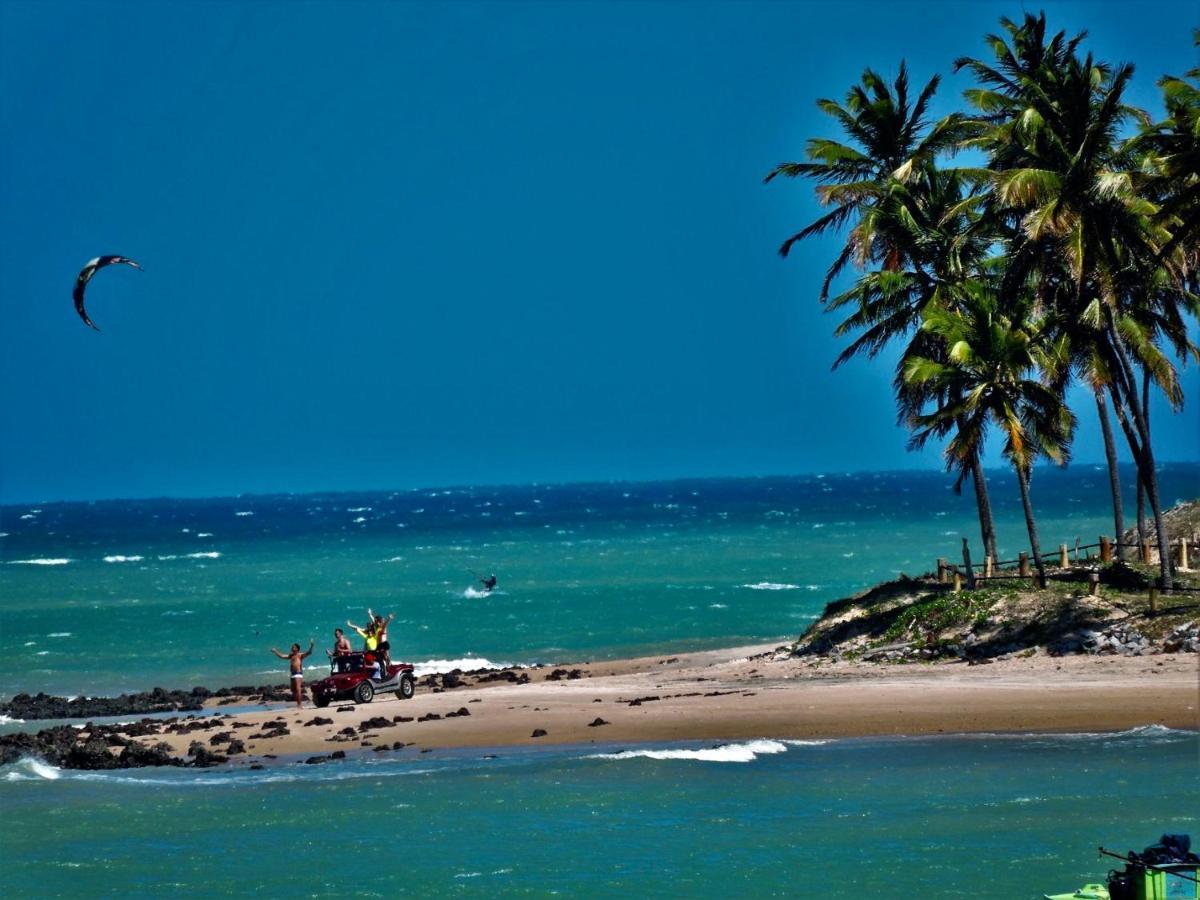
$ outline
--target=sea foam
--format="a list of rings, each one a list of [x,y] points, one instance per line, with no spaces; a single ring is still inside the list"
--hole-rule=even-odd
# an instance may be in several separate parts
[[[511,667],[509,663],[499,663],[480,657],[466,657],[455,659],[431,659],[420,662],[414,663],[414,674],[418,677],[430,674],[439,674],[449,672],[455,669],[466,671],[482,669],[499,669]]]
[[[687,760],[691,761],[745,763],[752,762],[762,755],[772,755],[786,752],[790,744],[797,744],[802,742],[785,742],[774,740],[759,739],[741,743],[728,744],[709,748],[691,749],[650,749],[628,750],[607,754],[592,754],[588,758],[615,760],[623,760],[641,758],[656,760]],[[803,742],[804,743],[824,743],[822,742]]]
[[[140,555],[110,555],[104,557],[103,560],[108,563],[139,562],[145,558]]]
[[[56,566],[69,564],[72,560],[68,558],[33,558],[35,559],[15,560],[8,561],[7,564],[14,565],[28,565],[51,566]]]
[[[793,590],[801,589],[801,585],[786,583],[761,582],[753,584],[742,584],[740,587],[753,590],[768,590],[772,591]]]

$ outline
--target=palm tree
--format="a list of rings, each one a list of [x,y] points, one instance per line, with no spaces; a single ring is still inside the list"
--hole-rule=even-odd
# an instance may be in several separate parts
[[[926,312],[923,330],[941,340],[946,350],[943,359],[914,356],[907,361],[904,375],[909,384],[958,398],[929,413],[912,415],[913,445],[920,446],[931,437],[954,432],[945,449],[948,469],[960,470],[979,458],[989,424],[997,426],[1004,436],[1003,453],[1016,470],[1033,558],[1043,585],[1046,576],[1030,495],[1030,477],[1033,463],[1040,455],[1065,465],[1075,422],[1060,393],[1036,377],[1040,371],[1056,375],[1067,363],[1067,346],[1026,304],[1017,304],[1011,315],[1002,312],[993,286],[981,278],[964,292],[969,299],[959,310],[932,308]]]
[[[1121,130],[1145,116],[1122,101],[1134,68],[1130,65],[1112,66],[1078,54],[1082,33],[1068,40],[1062,32],[1047,38],[1045,15],[1026,15],[1022,24],[1001,20],[1008,37],[988,36],[995,65],[968,58],[957,60],[955,69],[968,68],[983,86],[966,94],[978,112],[971,124],[977,131],[967,144],[987,151],[990,165],[981,175],[992,180],[990,213],[1011,229],[1007,278],[1000,292],[1006,299],[1029,287],[1039,302],[1058,306],[1059,318],[1078,339],[1086,336],[1077,353],[1099,357],[1110,378],[1107,386],[1156,520],[1163,586],[1171,586],[1171,567],[1146,413],[1135,369],[1140,364],[1175,401],[1179,385],[1145,327],[1146,316],[1162,313],[1137,308],[1147,299],[1143,291],[1156,270],[1178,268],[1180,254],[1169,250],[1170,233],[1156,217],[1160,209],[1138,190],[1132,174],[1139,162],[1130,144],[1119,139]]]
[[[818,182],[817,195],[822,205],[834,208],[785,240],[778,251],[785,258],[796,241],[849,227],[846,241],[826,273],[819,296],[828,309],[857,308],[836,329],[838,336],[861,332],[837,358],[834,368],[863,352],[872,357],[894,340],[917,333],[923,306],[936,301],[942,274],[960,275],[982,251],[977,235],[960,242],[951,213],[964,201],[961,181],[940,178],[934,160],[966,136],[960,116],[953,115],[930,126],[924,119],[940,79],[933,77],[910,105],[907,69],[903,62],[892,86],[869,68],[840,104],[825,98],[817,105],[838,122],[846,140],[812,139],[807,144],[808,161],[781,163],[764,179],[805,177]],[[995,557],[995,531],[983,468],[977,464],[971,468],[986,553]],[[849,291],[830,299],[831,284],[851,263],[864,273]],[[974,202],[969,199],[957,215],[962,218]]]

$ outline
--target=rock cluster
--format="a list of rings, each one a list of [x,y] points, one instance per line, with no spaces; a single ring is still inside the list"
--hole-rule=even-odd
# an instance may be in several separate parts
[[[196,740],[191,744],[188,762],[173,756],[170,747],[164,741],[151,746],[132,739],[131,733],[146,733],[146,728],[162,724],[144,720],[140,723],[104,726],[88,723],[82,728],[59,726],[34,733],[19,733],[0,736],[0,765],[15,762],[26,755],[36,757],[61,768],[92,770],[119,769],[152,766],[178,766],[207,767],[227,761],[228,756],[246,752],[243,743],[235,739],[230,739],[224,755],[215,753]]]
[[[291,696],[285,685],[269,686],[233,686],[214,691],[201,686],[185,690],[168,690],[158,686],[150,691],[120,695],[116,697],[82,697],[68,698],[39,693],[34,696],[26,693],[18,694],[6,703],[0,703],[0,714],[25,720],[83,718],[150,714],[163,712],[200,710],[205,700],[212,698],[226,698],[221,702],[235,702],[240,698],[247,698],[257,702],[287,701]]]

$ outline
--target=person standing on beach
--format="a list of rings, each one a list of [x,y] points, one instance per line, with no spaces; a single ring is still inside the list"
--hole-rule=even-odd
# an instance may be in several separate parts
[[[297,708],[302,708],[303,686],[303,660],[309,656],[313,651],[315,640],[310,639],[310,646],[306,652],[302,652],[298,643],[292,645],[289,654],[284,654],[275,648],[271,648],[273,653],[280,659],[288,659],[290,663],[290,678],[293,696],[295,700]]]

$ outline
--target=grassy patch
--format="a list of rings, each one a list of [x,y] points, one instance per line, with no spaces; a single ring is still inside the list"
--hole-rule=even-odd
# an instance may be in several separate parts
[[[908,639],[918,646],[924,646],[937,639],[940,633],[948,629],[964,626],[982,627],[987,623],[989,611],[993,608],[999,599],[994,591],[986,590],[929,595],[914,603],[901,614],[882,635],[881,644]]]

